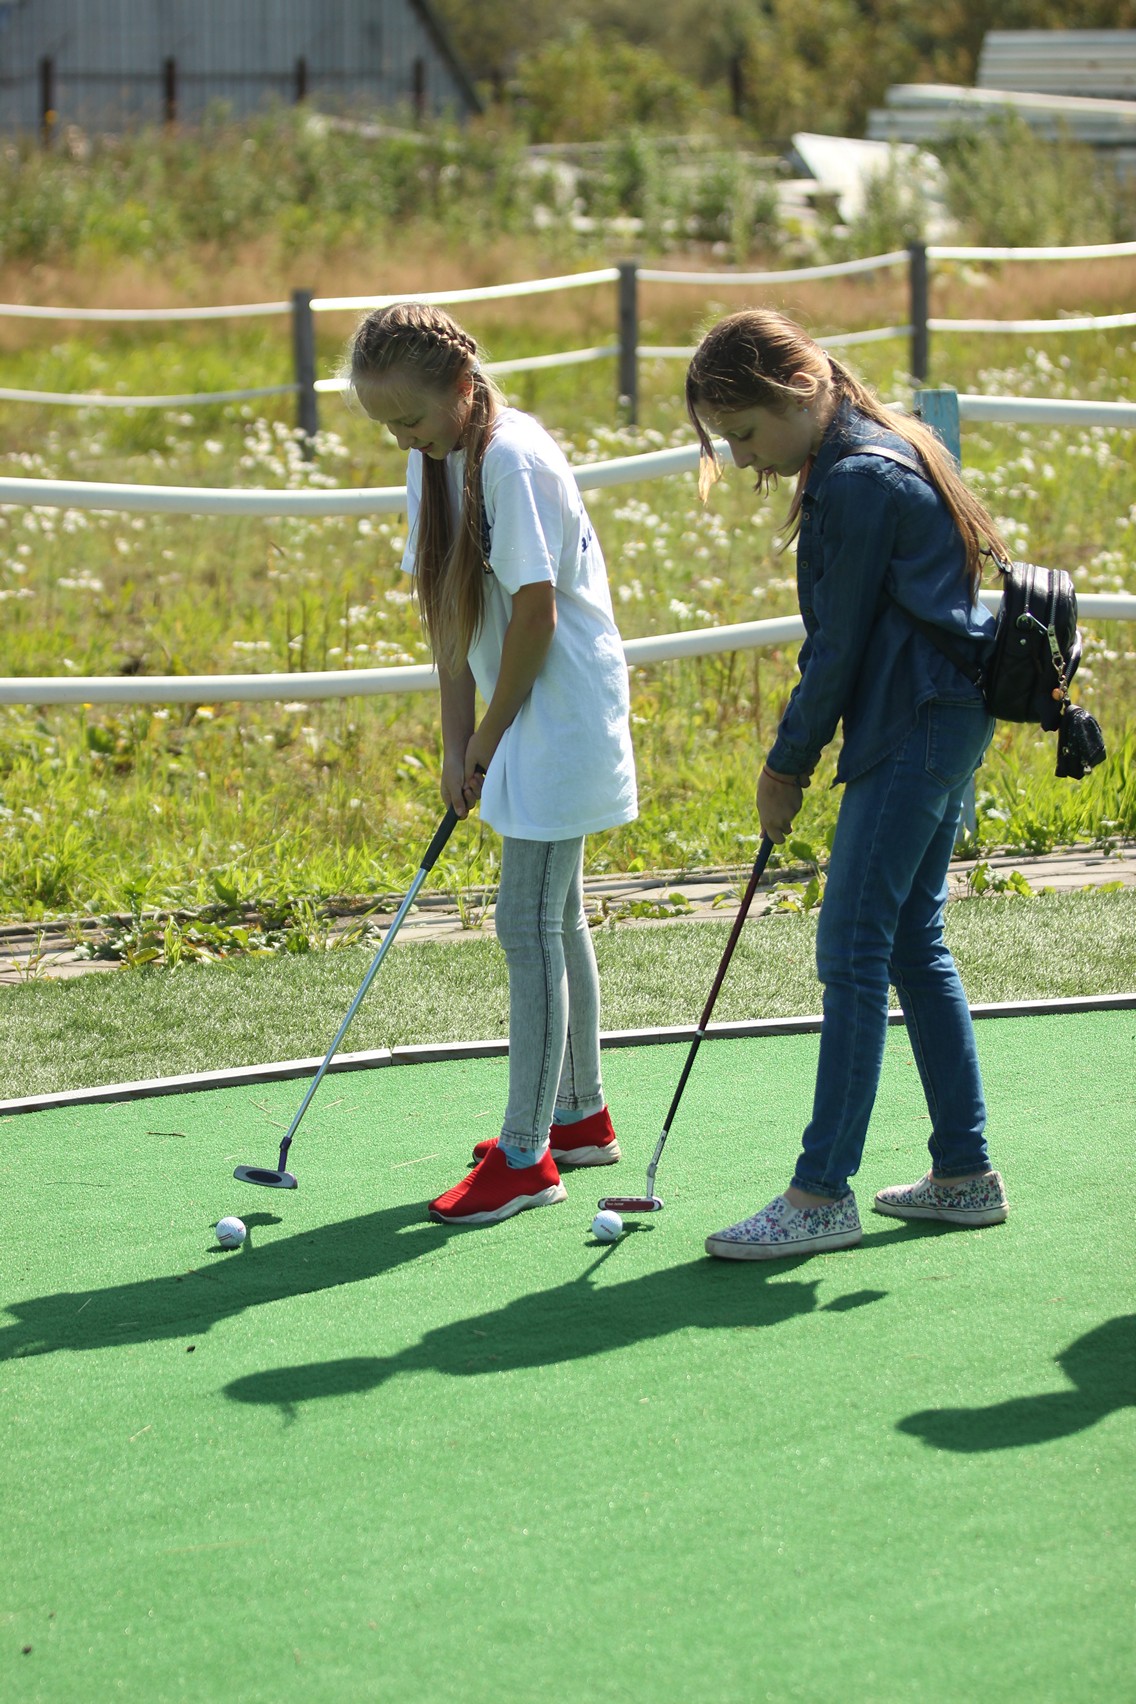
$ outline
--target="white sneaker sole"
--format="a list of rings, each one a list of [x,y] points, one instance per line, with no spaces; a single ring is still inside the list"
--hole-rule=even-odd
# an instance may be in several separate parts
[[[896,1203],[882,1200],[878,1196],[873,1203],[874,1210],[882,1215],[906,1219],[931,1219],[964,1226],[977,1228],[1004,1222],[1008,1216],[1009,1206],[979,1210],[936,1208]]]
[[[854,1232],[843,1232],[801,1239],[795,1242],[775,1243],[744,1242],[722,1239],[713,1234],[707,1238],[704,1245],[707,1253],[715,1257],[736,1260],[767,1260],[804,1256],[853,1247],[862,1242],[862,1229]]]
[[[498,1222],[530,1208],[536,1208],[561,1202],[567,1199],[567,1192],[561,1182],[533,1194],[525,1194],[517,1197],[495,1209],[479,1213],[452,1216],[429,1210],[429,1217],[436,1222],[449,1225],[474,1227]]]
[[[552,1158],[560,1168],[571,1168],[599,1166],[617,1163],[621,1158],[621,1152],[616,1141],[605,1145],[565,1150],[551,1149]]]

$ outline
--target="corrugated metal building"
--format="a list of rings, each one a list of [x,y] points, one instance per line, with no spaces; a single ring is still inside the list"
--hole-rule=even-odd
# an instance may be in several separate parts
[[[197,123],[212,106],[223,104],[234,117],[243,117],[269,104],[304,100],[327,112],[468,116],[479,108],[477,95],[430,0],[0,0],[0,132],[27,132],[74,124],[87,131],[115,131],[163,122]]]
[[[1136,173],[1136,31],[1054,31],[988,32],[981,54],[978,87],[934,84],[894,85],[886,91],[885,106],[869,112],[868,138],[933,146],[940,139],[965,129],[985,126],[1002,111],[1015,113],[1040,135],[1055,141],[1068,137],[1091,147],[1113,163],[1122,178]]]
[[[1136,30],[1050,30],[989,31],[985,34],[975,81],[979,88],[1100,99],[1136,100]]]

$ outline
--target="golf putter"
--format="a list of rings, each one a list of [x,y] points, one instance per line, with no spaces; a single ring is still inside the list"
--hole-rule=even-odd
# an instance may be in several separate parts
[[[673,1121],[700,1045],[704,1038],[717,997],[754,896],[773,849],[773,841],[767,836],[763,836],[746,890],[701,1017],[682,1072],[647,1171],[645,1192],[643,1196],[606,1196],[598,1202],[599,1209],[611,1209],[620,1213],[658,1212],[665,1204],[655,1192],[656,1173]]]
[[[237,1180],[266,1187],[292,1189],[297,1188],[297,1178],[286,1167],[288,1152],[296,1131],[313,1097],[421,886],[450,837],[459,819],[452,805],[436,831],[408,892],[391,923],[331,1045],[305,1095],[281,1144],[276,1169],[238,1165],[233,1174]]]

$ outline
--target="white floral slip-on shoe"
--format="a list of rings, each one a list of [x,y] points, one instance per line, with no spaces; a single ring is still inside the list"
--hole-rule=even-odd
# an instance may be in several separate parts
[[[1006,1219],[1009,1209],[1002,1178],[998,1171],[991,1171],[952,1187],[948,1182],[936,1180],[930,1172],[915,1184],[889,1187],[877,1192],[873,1209],[881,1214],[903,1218],[936,1219],[959,1225],[978,1227],[1000,1223]]]
[[[704,1244],[707,1253],[721,1258],[741,1260],[771,1259],[807,1255],[854,1246],[861,1241],[862,1232],[854,1194],[850,1191],[841,1198],[827,1205],[798,1209],[791,1206],[783,1195],[776,1197],[768,1206],[746,1219],[709,1236]]]

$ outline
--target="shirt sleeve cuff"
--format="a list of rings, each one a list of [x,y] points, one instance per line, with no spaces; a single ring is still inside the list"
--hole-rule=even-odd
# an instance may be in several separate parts
[[[781,775],[803,776],[810,775],[817,763],[819,755],[808,752],[805,748],[795,746],[778,737],[765,760],[765,767]]]

